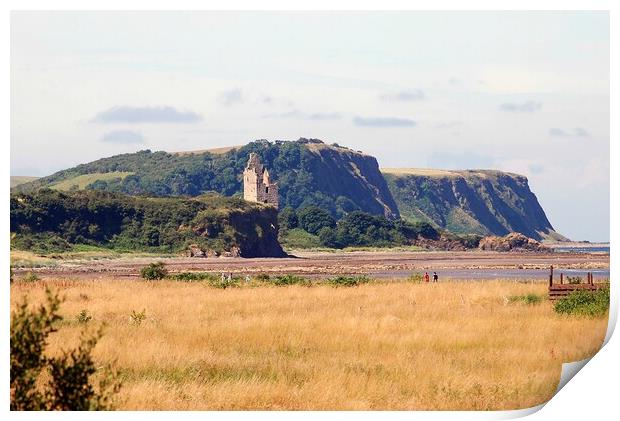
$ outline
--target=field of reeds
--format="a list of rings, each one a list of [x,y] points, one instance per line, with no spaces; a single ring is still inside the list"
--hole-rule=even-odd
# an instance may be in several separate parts
[[[160,281],[55,281],[16,282],[11,285],[11,307],[28,294],[31,304],[43,303],[46,284],[66,297],[60,311],[66,319],[48,341],[51,352],[76,346],[84,326],[94,329],[105,321],[105,334],[93,353],[100,364],[112,363],[120,372],[123,383],[117,405],[119,409],[156,409],[179,410],[210,409],[394,409],[457,410],[514,409],[534,406],[551,398],[559,381],[562,362],[580,360],[595,354],[602,344],[608,319],[556,314],[546,297],[546,283],[518,283],[510,281],[458,282],[431,284],[408,282],[361,283],[355,286],[311,285],[216,287],[206,282]]]

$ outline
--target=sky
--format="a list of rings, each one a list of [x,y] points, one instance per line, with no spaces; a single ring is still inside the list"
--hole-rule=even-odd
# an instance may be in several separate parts
[[[498,169],[525,175],[555,230],[574,240],[609,241],[610,147],[609,16],[607,12],[265,12],[11,12],[11,175],[43,176],[68,167],[112,155],[146,149],[172,151],[195,150],[244,144],[256,139],[281,140],[317,138],[375,155],[381,167],[424,167],[450,169]]]

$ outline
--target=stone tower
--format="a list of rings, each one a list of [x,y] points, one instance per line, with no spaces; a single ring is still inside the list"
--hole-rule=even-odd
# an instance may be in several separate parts
[[[270,204],[278,209],[278,184],[271,182],[268,170],[261,164],[260,159],[255,153],[251,153],[244,172],[244,199],[248,201]]]

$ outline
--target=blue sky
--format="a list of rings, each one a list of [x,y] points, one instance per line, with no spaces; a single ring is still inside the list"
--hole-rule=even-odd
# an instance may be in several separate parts
[[[377,157],[383,167],[493,168],[525,174],[555,229],[573,239],[609,240],[609,18],[606,12],[469,12],[342,12],[338,13],[162,12],[13,12],[11,22],[11,175],[45,175],[64,168],[106,156],[143,149],[175,151],[244,144],[253,139],[291,139],[315,137],[365,151]]]

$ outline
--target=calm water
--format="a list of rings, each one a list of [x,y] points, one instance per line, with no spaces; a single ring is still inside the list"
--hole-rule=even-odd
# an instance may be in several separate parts
[[[440,282],[442,279],[459,280],[483,280],[500,279],[531,280],[544,282],[548,282],[549,273],[549,269],[442,269],[444,270],[437,270]],[[560,272],[566,276],[581,276],[585,281],[587,272],[592,272],[595,281],[600,280],[609,279],[610,269],[564,269],[557,266],[554,270],[554,278],[559,282]],[[380,279],[401,278],[408,277],[413,271],[397,270],[392,271],[386,271],[372,272],[367,275]],[[432,276],[432,272],[428,274]]]
[[[586,253],[610,253],[610,246],[590,247],[555,247],[553,251],[560,252]]]

